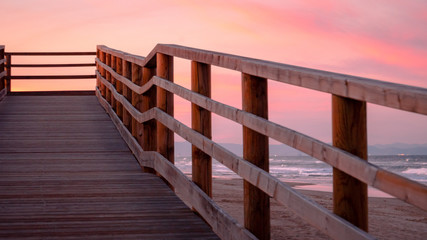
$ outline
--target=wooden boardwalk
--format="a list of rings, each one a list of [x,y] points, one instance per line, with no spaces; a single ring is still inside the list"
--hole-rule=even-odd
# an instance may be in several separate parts
[[[159,177],[143,172],[132,154],[116,130],[110,119],[99,104],[95,96],[8,96],[0,105],[0,239],[121,239],[214,239],[218,238],[204,221],[194,214],[166,185]]]

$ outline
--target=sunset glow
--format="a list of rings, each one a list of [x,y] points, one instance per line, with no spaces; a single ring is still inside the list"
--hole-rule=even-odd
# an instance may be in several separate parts
[[[102,0],[22,0],[16,1],[0,0],[3,23],[1,29],[0,45],[6,45],[6,51],[95,51],[96,45],[101,44],[124,51],[145,56],[159,43],[169,43],[216,51],[323,70],[348,74],[427,88],[427,1],[380,0],[368,3],[354,0],[340,1],[297,0],[293,1],[271,0],[209,0],[205,1],[189,0],[128,0],[124,1]],[[330,95],[269,81],[269,117],[276,122],[327,142],[331,142],[331,119]],[[368,114],[369,144],[402,142],[423,144],[427,142],[427,117],[369,105]],[[241,107],[240,73],[216,68],[212,68],[212,98],[236,107]],[[12,91],[63,90],[94,90],[95,80],[49,81],[20,81],[12,82]],[[240,142],[241,129],[230,131],[229,122],[214,118],[214,138],[221,142]],[[189,88],[190,74],[190,63],[176,60],[175,81]],[[190,105],[184,100],[176,99],[175,114],[180,121],[190,125]],[[13,75],[44,74],[33,69],[15,69]],[[76,73],[93,74],[93,68],[70,70]],[[47,58],[21,59],[16,58],[12,61],[52,61]],[[67,74],[68,69],[55,69],[53,74]],[[93,62],[93,56],[78,61]]]

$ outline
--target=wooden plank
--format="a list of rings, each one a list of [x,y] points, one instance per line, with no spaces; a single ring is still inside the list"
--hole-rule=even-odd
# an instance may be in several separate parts
[[[89,55],[96,55],[96,52],[7,52],[6,54],[10,55],[29,56],[72,56]]]
[[[73,96],[80,95],[93,95],[96,93],[93,91],[20,91],[18,92],[11,92],[7,95],[14,96]]]
[[[123,65],[122,58],[116,57],[116,71],[119,75],[123,74]],[[120,102],[116,102],[116,114],[120,117],[118,118],[123,119],[123,107],[121,103]],[[123,83],[122,83],[116,79],[116,88],[118,93],[123,94]]]
[[[279,180],[258,167],[239,157],[229,151],[218,144],[189,128],[164,112],[156,109],[156,119],[170,129],[191,143],[195,145],[206,153],[226,166],[244,179],[260,189],[279,202],[295,212],[299,216],[323,232],[331,237],[338,239],[348,238],[353,239],[374,239],[369,234],[352,225],[348,222],[297,192]]]
[[[142,148],[146,151],[156,151],[157,147],[157,124],[155,120],[151,120],[153,121],[144,122],[142,126],[143,128],[142,138],[140,142]],[[156,88],[151,88],[142,95],[142,99],[141,112],[144,113],[152,108],[156,107],[156,103],[157,95]],[[147,68],[143,67],[143,76],[142,83],[143,81],[143,86],[147,86],[149,82],[155,74],[155,69],[151,68]]]
[[[122,62],[123,66],[122,70],[123,72],[123,77],[130,79],[132,78],[132,73],[131,62],[127,61],[124,61]],[[127,129],[131,131],[132,130],[131,117],[130,113],[125,109],[127,108],[123,108],[123,122]],[[129,101],[131,101],[132,92],[131,91],[126,85],[123,85],[123,94],[122,92],[123,97],[127,99]],[[123,106],[123,101],[122,104]]]
[[[7,61],[6,68],[6,73],[7,71],[6,80],[6,86],[8,94],[10,91],[11,93],[11,83],[10,78],[12,73],[10,65],[11,65],[12,58],[11,55],[7,54],[5,54],[6,56],[6,63]]]
[[[269,196],[248,181],[244,181],[244,217],[245,227],[260,239],[270,239],[270,205]],[[267,79],[257,77],[242,73],[242,110],[266,119],[268,118],[268,114]],[[243,158],[248,161],[267,172],[269,171],[269,154],[268,137],[244,126],[243,127]]]
[[[172,163],[174,163],[174,133],[170,130],[161,124],[157,124],[157,151],[166,158]],[[173,83],[173,57],[162,54],[157,54],[157,66],[156,75]],[[173,116],[174,112],[174,107],[173,94],[163,89],[164,88],[157,87],[157,94],[156,92],[157,100],[157,108],[161,109],[171,116]]]
[[[116,71],[116,57],[112,55],[110,55],[110,65],[114,72]],[[114,87],[115,90],[117,90],[116,83],[117,82],[113,75],[109,75],[111,76],[110,82],[111,80],[111,83]],[[111,102],[110,102],[113,109],[116,110],[116,102],[114,98],[112,96],[111,98]]]
[[[194,207],[201,215],[212,227],[215,233],[216,233],[223,239],[256,239],[250,232],[245,229],[217,206],[204,192],[193,183],[171,163],[158,153],[143,151],[141,147],[111,109],[106,101],[101,96],[100,92],[97,90],[97,95],[101,104],[111,116],[117,128],[132,150],[137,158],[141,166],[153,168],[160,171],[170,183],[186,196],[190,201],[189,205]],[[152,159],[150,162],[146,161],[146,159]]]
[[[3,88],[0,92],[0,101],[1,101],[6,97],[7,93],[7,88]]]
[[[146,92],[152,88],[153,86],[153,82],[150,80],[146,82],[143,86],[139,86],[135,84],[128,78],[120,75],[112,69],[98,60],[99,59],[96,59],[97,63],[98,63],[116,79],[128,87],[131,91],[136,93],[138,94],[142,94]]]
[[[169,82],[157,77],[153,77],[152,81],[157,85],[194,103],[212,112],[236,122],[285,144],[301,151],[332,166],[337,168],[366,183],[409,203],[426,210],[427,209],[420,199],[425,199],[427,195],[426,188],[424,185],[408,179],[400,180],[405,182],[405,188],[399,188],[392,187],[388,184],[378,183],[377,172],[380,168],[366,162],[351,154],[310,137],[253,115],[247,113],[235,108],[194,93],[178,85]],[[154,118],[150,115],[142,116],[135,109],[134,115],[140,123]],[[132,106],[126,106],[127,109],[132,109]]]
[[[63,67],[92,67],[97,65],[94,63],[70,63],[68,64],[12,64],[11,67],[15,67],[30,68],[36,68],[43,67],[41,68]]]
[[[106,66],[106,54],[102,51],[100,51],[100,56],[99,61],[96,61],[97,65],[98,63],[98,68],[96,73],[100,72],[101,76],[105,78],[106,77],[106,73],[105,68],[101,66],[101,64]],[[100,84],[100,86],[101,92],[103,97],[106,98],[106,90],[104,85],[102,84]]]
[[[113,112],[104,98],[102,98],[101,93],[97,90],[97,96],[100,103],[105,110],[110,116],[112,120],[119,132],[122,137],[132,152],[137,158],[138,161],[141,166],[153,168],[153,162],[154,158],[149,156],[149,154],[145,154],[141,147],[137,141],[130,133],[127,126],[125,126],[123,122],[119,119],[117,115]],[[122,103],[125,110],[126,106],[120,98],[115,98]],[[147,111],[144,115],[149,114]]]
[[[105,56],[105,64],[111,68],[111,55],[107,53]],[[107,103],[108,101],[111,106],[111,98],[112,98],[111,94],[111,90],[107,89],[106,90],[106,97]],[[110,83],[111,83],[111,75],[109,71],[104,72],[106,73],[105,79]]]
[[[6,71],[2,71],[0,74],[0,79],[2,79],[6,77],[7,73]]]
[[[4,48],[4,46],[0,47],[0,92],[0,101],[4,98],[7,93],[7,90],[3,91],[5,88],[6,90],[4,78],[6,75],[5,63],[6,63]]]
[[[427,206],[421,203],[420,199],[425,199],[427,195],[427,186],[408,179],[403,180],[399,179],[398,181],[405,181],[405,188],[401,188],[397,186],[393,187],[385,183],[378,184],[377,172],[382,169],[344,151],[330,145],[298,132],[235,108],[194,93],[187,89],[154,76],[153,81],[155,85],[159,86],[212,112],[226,118],[236,122],[294,148],[343,171],[369,185],[379,187],[377,188],[396,197],[404,201],[412,204],[422,209],[427,210]],[[419,191],[419,189],[424,189],[424,191]]]
[[[47,80],[58,79],[89,79],[97,77],[94,75],[41,75],[37,76],[31,75],[33,76],[28,75],[24,76],[17,76],[13,75],[15,76],[7,76],[7,79],[21,80],[26,79],[24,80],[37,79],[43,79]]]
[[[140,85],[142,84],[143,72],[142,67],[136,64],[132,63],[131,67],[132,71],[132,82],[136,85]],[[134,118],[132,118],[132,133],[133,137],[140,141],[139,139],[142,137],[142,127],[138,126],[141,124]],[[138,94],[132,91],[131,96],[131,102],[135,109],[141,109],[142,102],[142,97]]]
[[[156,59],[158,53],[204,63],[242,72],[256,76],[298,86],[358,100],[403,110],[427,115],[427,89],[423,88],[386,82],[377,80],[330,72],[306,68],[256,59],[249,58],[228,54],[174,45],[158,44],[147,56],[144,60],[141,60],[137,63],[142,66],[149,67],[155,65]],[[102,46],[102,49],[108,50],[108,47]]]
[[[40,128],[36,122],[30,122],[25,118],[29,115],[23,111],[21,115],[13,115],[14,121],[1,121],[0,126],[26,126],[26,129],[14,131],[2,132],[2,137],[9,140],[0,140],[0,150],[13,148],[20,151],[13,153],[0,153],[0,239],[48,239],[69,238],[102,239],[132,238],[145,239],[218,239],[211,229],[182,202],[165,184],[160,178],[154,175],[141,172],[141,168],[121,138],[112,138],[94,135],[91,139],[81,139],[68,136],[60,140],[47,136],[35,138],[13,139],[8,138],[16,133],[23,134],[28,130]],[[80,125],[90,130],[95,124],[114,127],[110,130],[101,133],[111,133],[115,126],[108,121],[83,120],[79,117],[62,121],[65,116],[60,113],[49,113],[58,117],[59,123],[52,120],[43,120],[47,116],[36,116],[34,121],[42,120],[41,124],[50,124],[54,126],[68,126],[69,131]],[[33,100],[33,104],[49,104],[49,100],[60,97],[40,96],[24,96],[21,103]],[[8,116],[5,106],[19,100],[20,96],[13,96],[0,103],[0,115]],[[76,105],[72,99],[78,100],[81,96],[75,96],[59,102],[61,106]],[[27,153],[28,148],[39,147],[50,150],[45,152],[36,151]],[[109,149],[95,152],[89,150],[103,145]],[[99,109],[99,105],[91,104],[96,113]],[[125,147],[123,151],[111,151],[121,146]],[[68,149],[59,153],[54,152],[66,146]],[[97,101],[93,96],[81,102],[82,104],[89,99]],[[98,97],[106,103],[97,91]],[[69,150],[76,147],[76,151]]]
[[[192,146],[192,180],[197,185],[210,197],[212,197],[212,160],[210,156],[206,154],[195,146]],[[191,64],[191,90],[210,98],[211,96],[211,70],[210,65],[203,64],[193,61]],[[210,139],[212,138],[212,132],[211,113],[195,104],[192,103],[191,107],[192,111],[191,115],[192,119],[191,123],[193,129]]]
[[[367,160],[367,128],[366,103],[355,100],[332,95],[332,128],[333,145],[362,159]],[[368,231],[368,193],[366,184],[334,167],[333,172],[333,209],[334,213],[340,216],[363,230]]]
[[[357,239],[374,239],[369,234],[359,229],[343,219],[305,197],[263,170],[240,157],[237,156],[211,140],[196,132],[162,111],[155,108],[157,120],[180,136],[208,154],[213,157],[247,181],[272,197],[282,204],[289,207],[299,216],[329,236],[338,239],[346,238]]]

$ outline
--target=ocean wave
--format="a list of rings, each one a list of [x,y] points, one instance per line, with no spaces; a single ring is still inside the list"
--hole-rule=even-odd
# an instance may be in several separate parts
[[[404,174],[409,174],[422,175],[426,175],[427,177],[427,168],[410,168],[402,172]]]

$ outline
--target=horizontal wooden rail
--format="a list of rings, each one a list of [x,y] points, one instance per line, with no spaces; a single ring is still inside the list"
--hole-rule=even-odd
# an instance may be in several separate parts
[[[52,79],[88,79],[97,77],[94,75],[37,75],[31,75],[27,76],[11,76],[6,78],[9,79],[16,79],[14,80],[21,79],[28,79],[26,80],[33,79],[47,79],[45,80]]]
[[[3,88],[0,92],[0,101],[2,101],[5,97],[7,94],[7,88]]]
[[[375,187],[400,199],[426,210],[425,199],[427,199],[427,186],[392,173],[359,158],[340,149],[310,137],[251,114],[230,106],[223,104],[199,94],[193,92],[185,88],[155,76],[147,84],[142,87],[135,87],[138,91],[143,93],[154,85],[161,87],[199,106],[219,115],[265,135],[305,153],[334,167],[341,170],[371,186]],[[141,113],[123,98],[114,94],[131,115],[141,123],[150,120],[142,118]],[[111,84],[107,81],[97,72],[97,77],[107,86],[113,88]],[[132,82],[125,78],[120,78],[119,81],[128,86],[132,86]],[[385,184],[389,181],[399,183],[397,186],[392,184]],[[113,89],[109,89],[114,93]]]
[[[98,74],[99,78],[112,93],[113,96],[129,111],[133,117],[139,121],[144,122],[154,119],[159,121],[173,131],[212,157],[216,159],[240,176],[244,179],[250,182],[275,199],[279,202],[291,208],[297,214],[316,227],[327,234],[338,238],[351,235],[351,239],[372,239],[367,233],[357,228],[315,203],[314,203],[288,186],[266,172],[232,153],[223,147],[195,131],[191,129],[157,108],[154,108],[142,114],[137,110],[122,96],[117,92],[112,84]],[[135,141],[136,146],[130,148],[137,148],[137,142]],[[101,93],[97,89],[98,97]],[[144,164],[142,160],[140,163]],[[314,215],[318,217],[313,218]]]
[[[220,208],[216,203],[191,181],[178,169],[165,158],[157,152],[150,152],[144,151],[136,140],[124,125],[106,100],[101,96],[101,92],[97,88],[96,94],[100,102],[112,119],[123,138],[128,144],[131,150],[137,158],[141,166],[149,167],[154,169],[164,177],[177,190],[186,195],[189,202],[204,218],[212,227],[214,231],[223,239],[258,239],[244,228]],[[117,101],[128,101],[124,98],[121,98],[122,95],[115,91],[114,87],[111,87],[112,92]],[[147,115],[147,121],[155,118],[155,111],[151,111],[143,115]]]
[[[161,53],[229,69],[247,73],[252,75],[282,82],[327,93],[350,98],[384,106],[427,115],[427,89],[418,87],[409,86],[354,76],[311,69],[278,63],[249,58],[217,52],[203,50],[175,45],[170,45],[158,44],[150,53],[146,58],[137,59],[134,64],[149,67],[154,64],[156,57],[156,53]],[[124,53],[104,46],[98,46],[99,49],[106,52],[119,57],[125,57]]]
[[[95,63],[78,63],[76,64],[11,64],[11,67],[16,67],[29,68],[48,67],[91,67],[96,66]],[[0,63],[1,65],[1,60]]]
[[[6,52],[5,55],[22,56],[73,56],[92,55],[96,55],[96,52]]]
[[[168,77],[172,72],[170,68],[174,57],[192,60],[192,65],[214,65],[242,72],[242,80],[252,81],[269,79],[329,93],[335,96],[342,96],[346,99],[354,99],[362,108],[367,102],[427,115],[427,89],[407,86],[351,76],[304,68],[226,54],[172,45],[157,45],[146,58],[129,54],[103,46],[97,46],[98,54],[96,60],[97,94],[107,111],[118,112],[117,122],[125,126],[122,135],[127,141],[131,149],[137,149],[145,144],[138,136],[142,131],[150,133],[154,139],[154,144],[161,144],[161,148],[157,145],[158,156],[165,155],[163,149],[173,149],[173,143],[164,143],[165,127],[170,131],[179,135],[205,154],[217,160],[236,173],[246,181],[294,211],[308,222],[333,238],[372,239],[367,232],[367,212],[352,210],[351,203],[345,202],[343,206],[350,203],[350,208],[338,206],[334,206],[334,211],[341,208],[343,212],[337,212],[342,218],[308,199],[260,168],[233,154],[197,131],[197,128],[191,128],[174,119],[172,112],[166,112],[172,103],[161,101],[152,92],[173,94],[188,100],[195,106],[238,123],[243,127],[254,131],[261,136],[269,137],[303,152],[334,167],[334,176],[336,170],[347,174],[357,184],[368,184],[426,211],[427,186],[387,171],[364,160],[363,153],[359,157],[339,148],[325,143],[247,112],[213,100],[206,96],[196,93],[197,89],[190,90],[173,83],[172,79]],[[269,228],[251,229],[258,223],[268,226],[265,219],[259,223],[256,215],[246,218],[250,213],[245,206],[245,227],[251,230],[258,237],[269,238],[269,234],[263,235]],[[122,89],[132,90],[132,99],[142,96],[145,101],[150,101],[150,108],[142,107],[129,99],[129,93],[125,93]],[[154,169],[169,181],[176,181],[174,177],[167,176],[172,173],[154,165]],[[132,67],[132,72],[116,70],[122,62],[124,70]],[[142,166],[153,167],[153,163],[139,160]],[[128,127],[126,114],[133,118],[133,125]],[[367,144],[363,139],[353,138],[363,147]],[[363,201],[368,202],[361,187],[360,195]],[[362,224],[357,223],[353,217],[347,218],[347,214],[353,214]],[[350,190],[350,195],[341,195],[344,200],[353,196]],[[144,79],[143,84],[135,80],[138,76]],[[251,109],[253,101],[246,101],[246,105]],[[135,153],[136,157],[143,159],[143,153]],[[362,124],[366,115],[361,114],[360,119]],[[204,78],[210,78],[210,73],[206,72]],[[340,139],[346,145],[350,143],[346,140]],[[354,184],[346,188],[355,189]],[[344,187],[341,182],[337,185]],[[343,115],[338,112],[337,117]],[[171,71],[164,76],[165,72]]]
[[[5,66],[7,74],[5,78],[6,80],[7,91],[11,93],[11,80],[50,80],[73,79],[93,79],[96,77],[94,74],[70,75],[12,75],[12,68],[58,68],[81,67],[93,67],[97,65],[94,63],[73,63],[51,64],[45,64],[41,63],[33,64],[16,64],[12,63],[12,56],[75,56],[96,55],[96,52],[4,52],[6,59],[1,62],[6,63]]]

